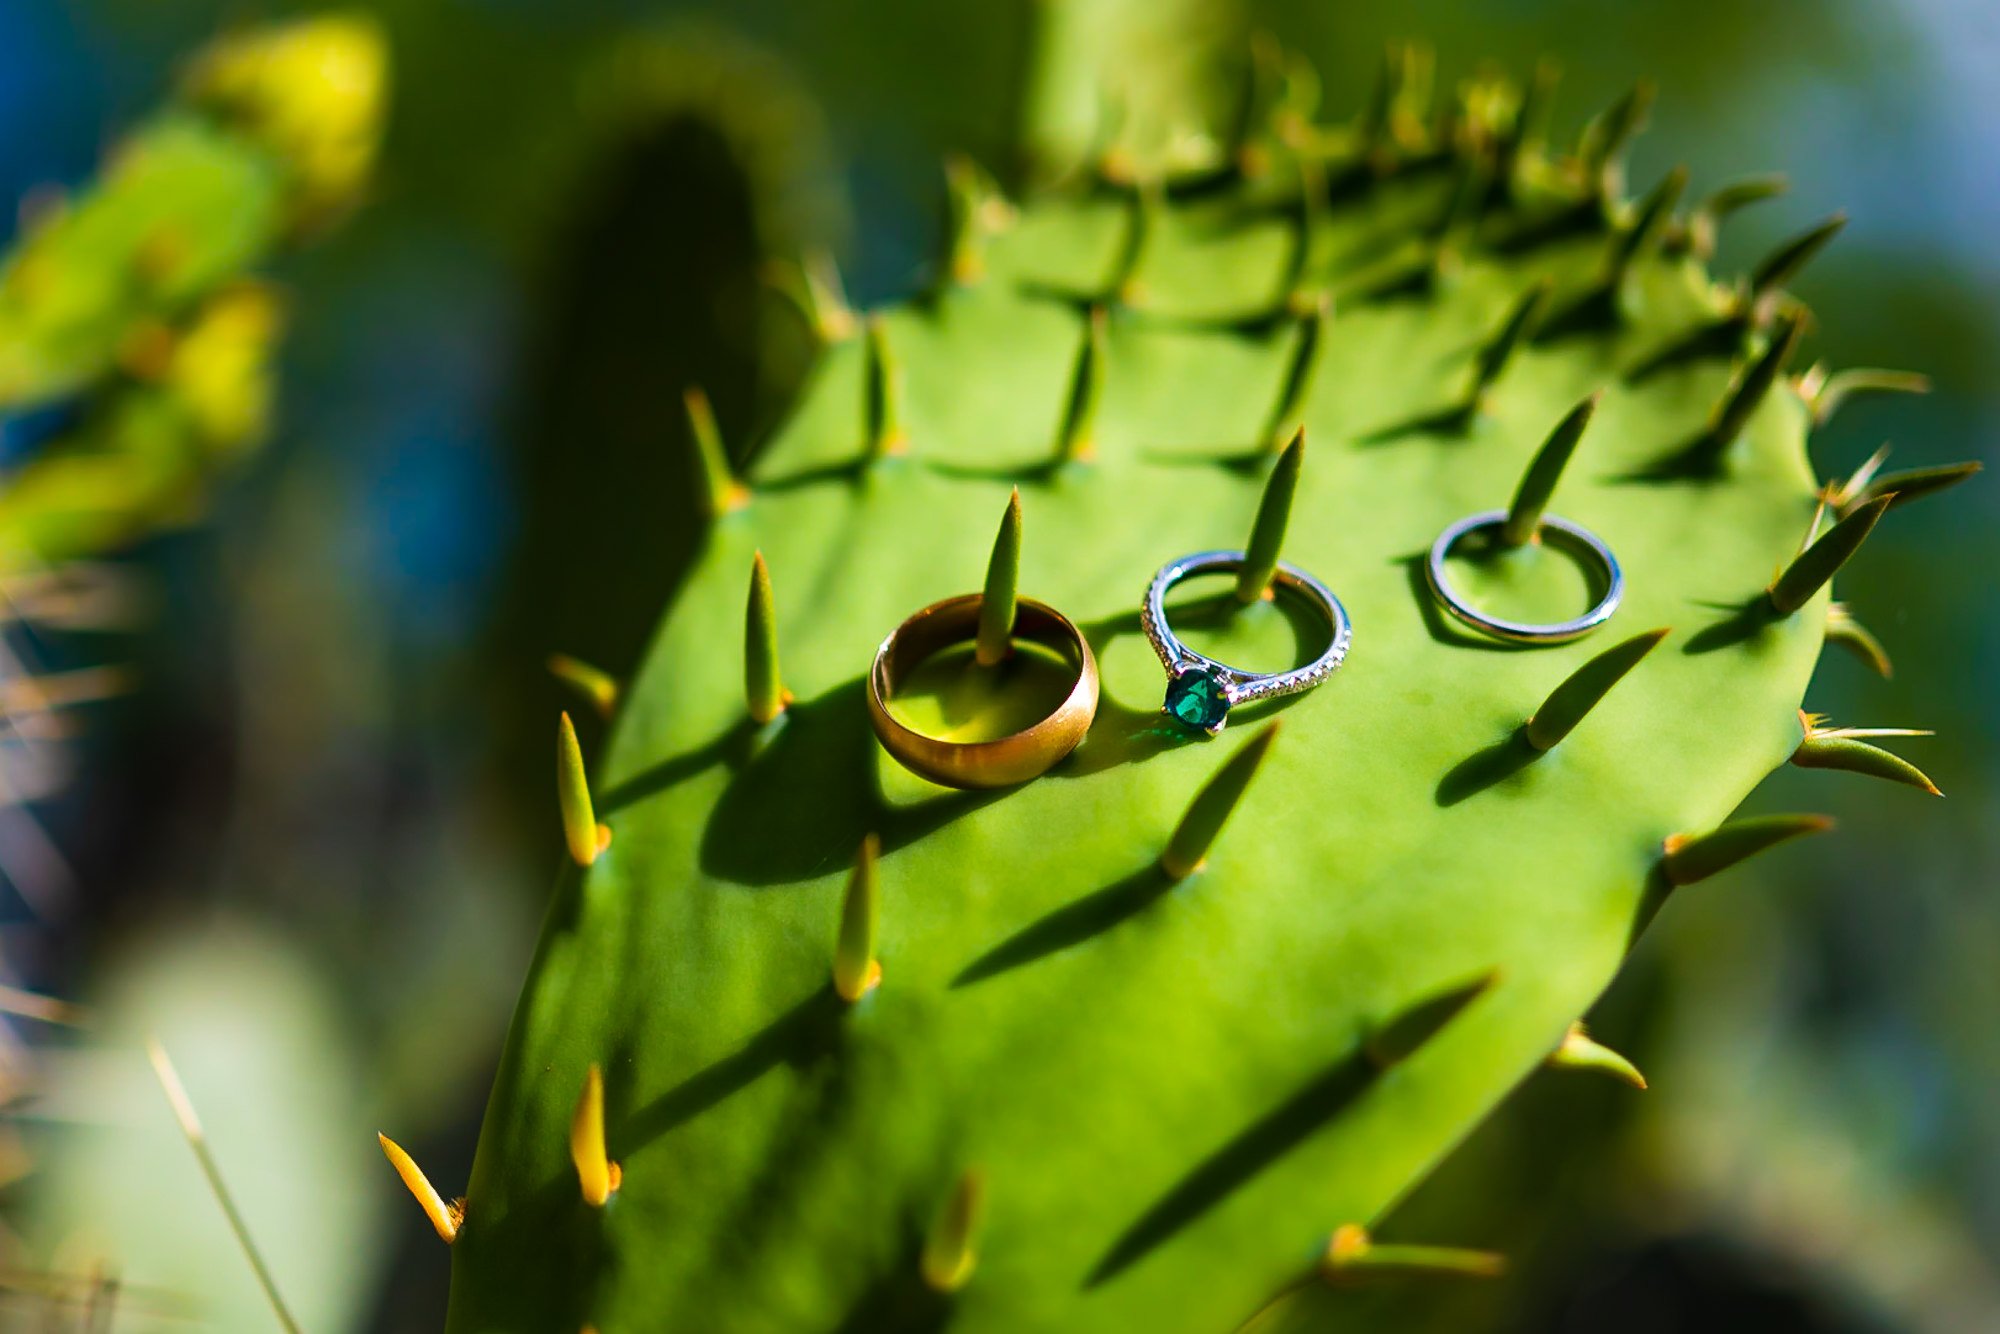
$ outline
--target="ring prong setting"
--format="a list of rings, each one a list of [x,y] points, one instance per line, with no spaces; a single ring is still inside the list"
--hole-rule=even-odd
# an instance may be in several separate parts
[[[1223,729],[1234,701],[1231,685],[1225,678],[1198,665],[1183,664],[1169,677],[1162,711],[1190,730],[1214,736]]]

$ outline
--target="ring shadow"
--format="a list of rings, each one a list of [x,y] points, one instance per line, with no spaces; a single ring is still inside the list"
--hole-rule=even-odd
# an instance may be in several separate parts
[[[1425,569],[1429,554],[1427,548],[1419,553],[1393,558],[1390,563],[1403,565],[1426,630],[1433,641],[1445,646],[1495,652],[1520,652],[1534,649],[1535,645],[1495,639],[1461,628],[1439,607],[1430,587]]]
[[[1004,792],[939,789],[939,795],[909,805],[886,802],[873,775],[876,743],[864,703],[864,681],[857,676],[808,701],[793,702],[779,727],[760,737],[754,753],[741,757],[706,823],[698,854],[699,866],[710,876],[746,885],[770,885],[799,881],[849,863],[866,835],[876,833],[885,851],[904,846],[960,816],[998,799]]]
[[[1435,641],[1451,646],[1507,651],[1525,651],[1548,647],[1547,643],[1514,641],[1480,634],[1450,618],[1428,580],[1429,547],[1422,551],[1393,559],[1403,564],[1428,632]],[[1488,530],[1485,545],[1479,544],[1476,533],[1467,535],[1451,547],[1451,554],[1477,562],[1504,557],[1510,549],[1500,545]],[[1582,564],[1589,581],[1588,597],[1592,606],[1599,604],[1609,591],[1610,572],[1593,559],[1585,559]],[[1556,549],[1572,555],[1569,542],[1554,540],[1563,536],[1559,530],[1551,530],[1548,540],[1538,536],[1533,541],[1545,550]]]
[[[1138,762],[1205,738],[1172,721],[1160,710],[1147,711],[1130,709],[1101,694],[1098,714],[1085,739],[1070,756],[1049,771],[1046,777],[1060,779],[1085,777],[1126,764]]]
[[[1069,758],[1050,772],[1051,778],[1083,777],[1184,746],[1214,739],[1171,720],[1162,708],[1133,709],[1101,690],[1097,717],[1085,740]],[[1141,632],[1139,612],[1126,611],[1079,625],[1079,630],[1100,660],[1113,640]],[[1198,625],[1222,622],[1246,607],[1229,592],[1183,601],[1172,609],[1177,616]],[[1317,656],[1309,637],[1318,630],[1298,597],[1275,599],[1293,635],[1295,661],[1308,661]],[[1231,710],[1230,719],[1240,724],[1258,721],[1299,703],[1301,693],[1250,701]]]
[[[1195,734],[1173,723],[1160,709],[1149,710],[1129,708],[1100,687],[1098,712],[1083,742],[1071,756],[1050,772],[1053,777],[1082,777],[1141,760],[1196,740]],[[1133,610],[1077,625],[1078,630],[1100,662],[1114,639],[1140,632],[1140,615]]]

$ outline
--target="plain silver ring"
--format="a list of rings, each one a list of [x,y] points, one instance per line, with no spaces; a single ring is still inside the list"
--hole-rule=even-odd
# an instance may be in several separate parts
[[[1609,620],[1621,602],[1624,584],[1622,569],[1609,547],[1590,530],[1554,515],[1543,515],[1536,538],[1546,535],[1581,555],[1598,568],[1605,580],[1605,591],[1595,606],[1578,618],[1558,623],[1538,624],[1508,620],[1482,612],[1465,601],[1451,585],[1444,565],[1452,548],[1470,533],[1503,526],[1509,512],[1497,509],[1468,516],[1448,526],[1432,544],[1425,568],[1431,593],[1442,608],[1462,624],[1497,639],[1524,644],[1547,645],[1566,643],[1588,634]]]

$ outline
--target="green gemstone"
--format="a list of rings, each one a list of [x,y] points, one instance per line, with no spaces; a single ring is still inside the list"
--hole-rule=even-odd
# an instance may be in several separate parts
[[[1229,712],[1230,704],[1222,682],[1199,669],[1190,669],[1177,674],[1168,683],[1164,708],[1167,713],[1191,729],[1212,732],[1221,727]]]

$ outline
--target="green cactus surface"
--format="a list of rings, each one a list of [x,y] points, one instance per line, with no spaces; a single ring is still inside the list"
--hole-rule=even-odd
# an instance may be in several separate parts
[[[1299,1284],[1375,1273],[1490,1273],[1492,1261],[1394,1236],[1395,1203],[1572,1034],[1666,894],[1817,821],[1743,830],[1722,822],[1803,740],[1800,706],[1826,634],[1831,551],[1773,582],[1825,523],[1807,444],[1814,413],[1785,366],[1803,314],[1782,292],[1714,280],[1674,209],[1681,174],[1637,204],[1623,199],[1619,155],[1644,99],[1594,121],[1576,154],[1549,151],[1511,88],[1483,84],[1434,112],[1401,59],[1355,126],[1316,126],[1254,77],[1243,127],[1201,167],[1138,179],[1096,164],[1010,210],[963,207],[935,288],[830,341],[805,393],[750,469],[748,503],[716,517],[589,774],[608,845],[560,873],[489,1106],[451,1259],[453,1331],[1235,1330]],[[1073,617],[1098,655],[1103,702],[1083,746],[1046,776],[1007,792],[947,792],[897,769],[872,738],[863,692],[875,646],[916,608],[985,586],[1011,488],[1020,488],[1019,589]],[[1304,428],[1296,475],[1281,555],[1332,585],[1355,622],[1347,665],[1313,692],[1243,707],[1213,741],[1160,715],[1165,678],[1139,627],[1140,594],[1169,557],[1249,541],[1282,446]],[[1438,615],[1420,561],[1446,523],[1517,495],[1601,533],[1622,560],[1629,590],[1610,627],[1591,640],[1531,650],[1474,637]],[[1274,671],[1317,654],[1319,625],[1285,596],[1243,604],[1222,578],[1189,588],[1178,609],[1196,648]],[[1453,577],[1480,604],[1520,620],[1572,617],[1591,601],[1590,576],[1562,548],[1530,541],[1456,559]],[[985,668],[967,659],[906,709],[969,736],[1031,714],[1054,669],[1029,653]],[[600,1207],[580,1191],[571,1131],[591,1068],[601,1069],[603,1149],[621,1170]],[[768,568],[777,652],[746,700],[746,581]],[[872,940],[881,978],[850,1004],[834,988],[837,943]],[[1523,726],[1585,664],[1530,743]],[[864,844],[872,903],[848,902]],[[1579,437],[1542,448],[1596,394]],[[758,724],[780,680],[791,702]]]

